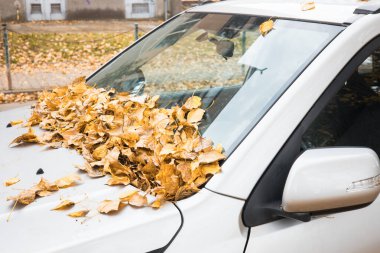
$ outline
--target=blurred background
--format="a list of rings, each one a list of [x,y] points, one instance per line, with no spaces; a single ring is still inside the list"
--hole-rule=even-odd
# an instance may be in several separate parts
[[[186,9],[206,2],[194,0],[57,0],[0,0],[0,21],[1,25],[0,40],[0,104],[10,100],[17,101],[27,97],[27,95],[17,97],[17,93],[25,92],[31,96],[32,92],[67,84],[76,77],[89,75],[128,45],[166,20]]]

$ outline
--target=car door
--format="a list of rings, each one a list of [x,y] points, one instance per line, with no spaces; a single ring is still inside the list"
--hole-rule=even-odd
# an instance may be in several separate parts
[[[322,147],[349,146],[362,146],[371,148],[380,155],[380,43],[380,37],[377,37],[360,50],[336,77],[315,104],[290,137],[255,187],[245,205],[243,212],[243,221],[245,225],[251,227],[250,235],[246,247],[246,252],[329,252],[333,253],[344,252],[378,252],[380,247],[378,236],[380,229],[380,220],[378,216],[380,209],[380,202],[379,198],[369,205],[364,207],[329,211],[312,215],[310,222],[304,222],[308,219],[302,214],[291,214],[283,212],[281,206],[282,195],[287,176],[294,161],[305,150]]]

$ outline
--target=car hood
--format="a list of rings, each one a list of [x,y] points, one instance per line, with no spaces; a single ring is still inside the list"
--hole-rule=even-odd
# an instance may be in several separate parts
[[[28,130],[21,126],[5,127],[12,120],[26,120],[31,114],[30,106],[26,106],[11,110],[0,112],[0,225],[1,243],[0,252],[83,252],[87,250],[94,252],[120,251],[129,252],[145,252],[162,247],[168,243],[181,225],[180,213],[172,203],[167,203],[157,210],[148,207],[142,208],[124,207],[119,213],[108,215],[99,214],[96,209],[100,202],[106,199],[117,199],[120,193],[135,188],[131,186],[123,187],[105,185],[107,177],[93,179],[81,173],[81,182],[76,186],[60,190],[47,197],[37,199],[32,203],[26,206],[18,204],[12,212],[13,201],[6,201],[7,197],[16,195],[23,189],[27,189],[38,182],[42,176],[47,180],[52,181],[76,172],[75,165],[81,164],[84,160],[76,151],[63,148],[57,149],[50,149],[42,145],[22,145],[14,147],[8,147],[12,140]],[[63,199],[69,199],[77,203],[70,210],[58,211],[50,211]],[[67,214],[78,210],[91,209],[87,218],[70,218]],[[11,177],[19,177],[21,181],[9,187],[4,187],[3,182]],[[35,175],[39,168],[43,169],[44,175]]]

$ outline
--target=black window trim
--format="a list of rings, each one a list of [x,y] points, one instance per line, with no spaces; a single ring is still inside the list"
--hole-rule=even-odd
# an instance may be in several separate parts
[[[374,51],[380,47],[380,35],[378,35],[361,48],[349,61],[337,75],[311,108],[287,140],[258,181],[247,199],[243,208],[242,217],[243,224],[248,227],[253,227],[286,217],[308,222],[311,218],[311,214],[307,213],[288,213],[282,210],[281,205],[283,189],[291,167],[300,154],[300,146],[302,136],[307,129],[328,103],[343,86],[345,82],[352,74],[359,65]]]

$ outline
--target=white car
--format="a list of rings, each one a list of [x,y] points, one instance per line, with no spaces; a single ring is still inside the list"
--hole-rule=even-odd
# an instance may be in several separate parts
[[[39,199],[25,208],[17,208],[11,213],[12,203],[6,201],[6,197],[36,182],[40,178],[35,172],[42,167],[45,178],[57,178],[72,173],[84,159],[74,151],[63,149],[52,150],[36,145],[10,148],[8,143],[25,131],[25,127],[4,128],[10,120],[29,118],[30,109],[26,107],[0,113],[0,181],[17,176],[23,180],[11,187],[0,187],[0,252],[210,252],[353,253],[380,253],[380,199],[376,199],[380,189],[380,50],[380,2],[347,1],[343,3],[319,1],[303,10],[300,2],[243,1],[237,0],[199,6],[188,10],[158,27],[122,52],[88,78],[88,83],[112,87],[137,94],[146,93],[162,95],[159,101],[162,107],[180,104],[194,94],[201,97],[207,112],[200,128],[202,134],[223,145],[227,158],[222,165],[222,172],[214,176],[197,194],[175,203],[167,203],[157,211],[150,208],[136,209],[129,207],[118,215],[99,215],[86,220],[76,220],[49,210],[59,203],[62,196],[85,202],[86,207],[118,193],[123,189],[104,186],[106,178],[86,179],[84,183],[48,197]],[[260,25],[269,20],[267,29],[264,34],[260,34]]]

